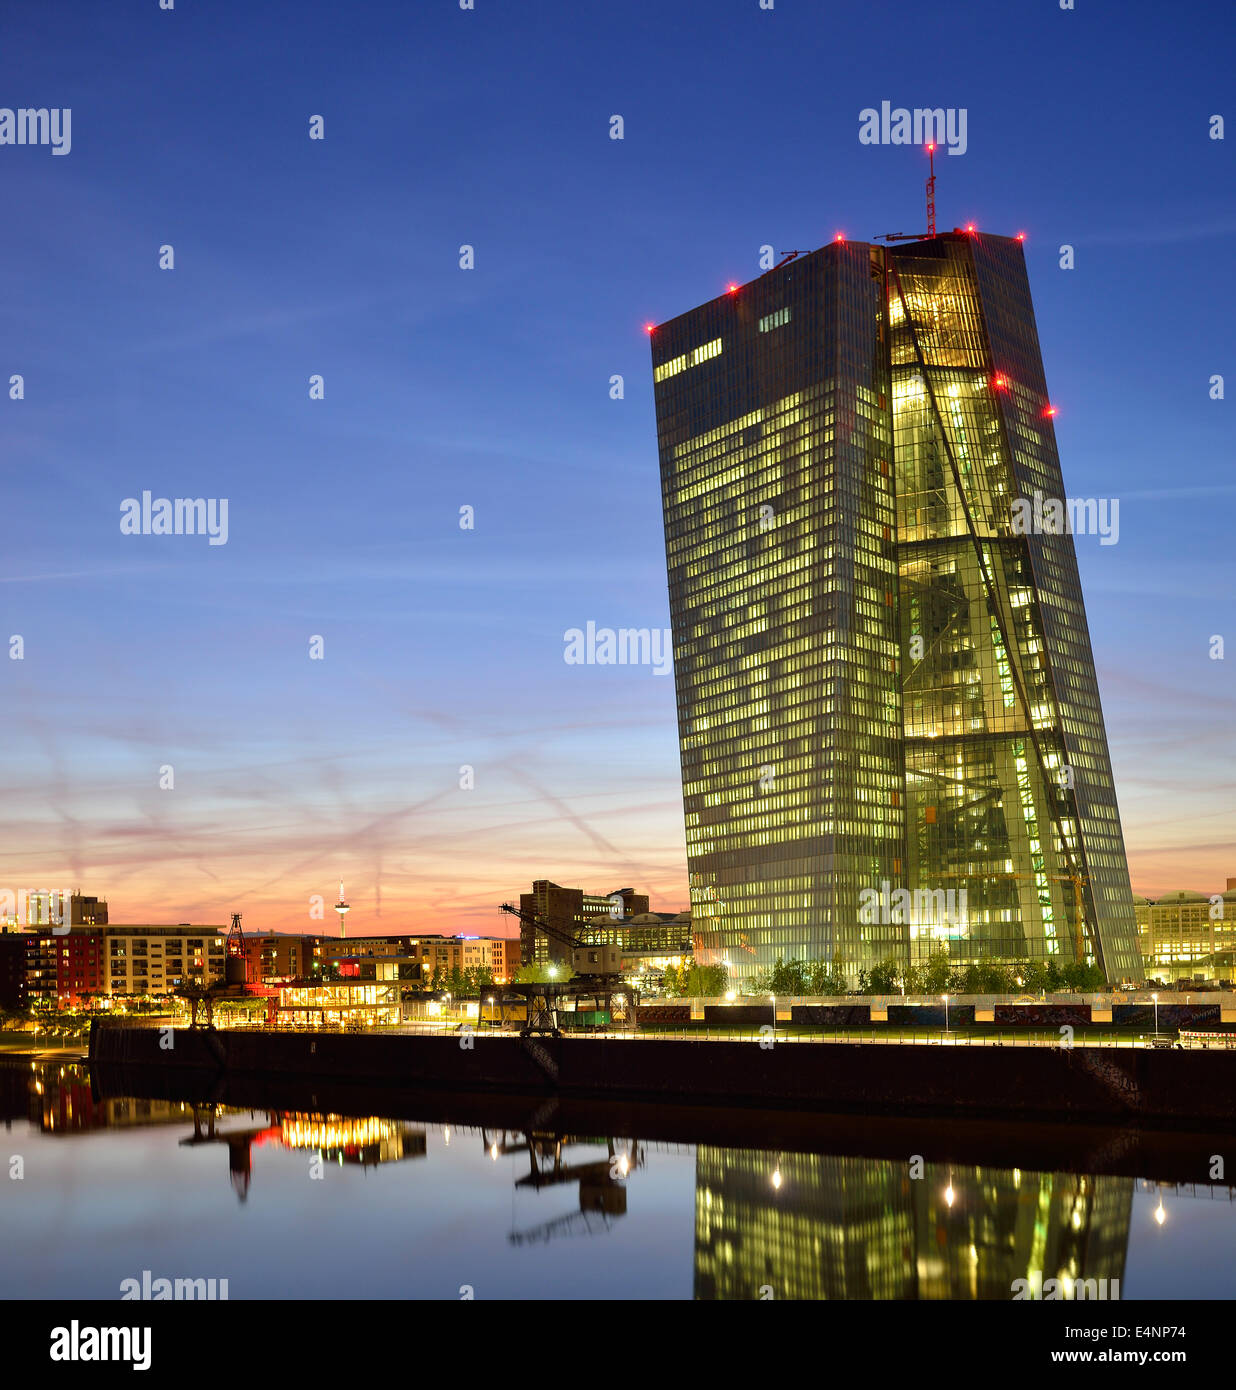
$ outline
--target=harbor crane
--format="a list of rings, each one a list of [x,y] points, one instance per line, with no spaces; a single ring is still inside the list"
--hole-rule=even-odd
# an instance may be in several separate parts
[[[572,978],[566,981],[530,982],[509,986],[515,993],[523,995],[527,1002],[527,1015],[521,1038],[536,1035],[562,1036],[557,1021],[559,1001],[565,997],[592,999],[598,1007],[612,1014],[611,1003],[615,995],[630,1003],[633,1017],[638,995],[624,980],[621,971],[621,947],[593,944],[581,940],[577,923],[536,913],[507,903],[500,909],[533,929],[533,942],[538,932],[568,950]]]

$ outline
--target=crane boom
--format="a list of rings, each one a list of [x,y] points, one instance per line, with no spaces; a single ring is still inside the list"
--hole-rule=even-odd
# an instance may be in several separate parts
[[[523,923],[546,935],[573,950],[581,947],[581,942],[575,934],[570,934],[550,924],[551,922],[568,920],[559,918],[549,918],[528,910],[507,903],[501,905],[500,910],[516,917]]]

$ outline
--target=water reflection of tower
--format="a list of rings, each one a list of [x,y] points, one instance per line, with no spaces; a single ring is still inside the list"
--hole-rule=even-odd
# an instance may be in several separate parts
[[[1120,1278],[1123,1273],[1132,1197],[1132,1179],[931,1164],[914,1180],[904,1162],[708,1148],[697,1149],[695,1297],[756,1299],[766,1287],[775,1298],[928,1299],[1009,1298],[1014,1278]]]
[[[341,879],[339,887],[339,899],[334,908],[339,917],[341,938],[346,938],[346,915],[350,909],[345,897],[343,881]]]

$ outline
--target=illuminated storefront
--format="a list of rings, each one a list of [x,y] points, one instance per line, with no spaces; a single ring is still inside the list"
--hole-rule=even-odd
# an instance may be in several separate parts
[[[401,1021],[400,988],[397,980],[355,980],[331,982],[296,982],[280,987],[276,1018],[278,1025],[307,1028],[341,1028],[349,1030],[397,1026]]]

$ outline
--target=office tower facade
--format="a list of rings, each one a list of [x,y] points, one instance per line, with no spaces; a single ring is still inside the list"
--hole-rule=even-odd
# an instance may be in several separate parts
[[[654,330],[652,346],[696,958],[725,960],[740,978],[781,957],[827,959],[851,979],[889,956],[910,963],[946,949],[954,963],[1048,959],[1099,962],[1112,980],[1141,978],[1133,905],[1071,533],[1034,529],[1044,500],[1064,497],[1020,242],[957,232],[888,248],[837,241]]]

